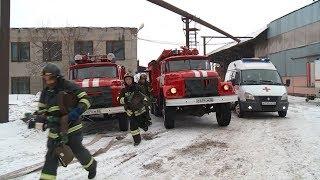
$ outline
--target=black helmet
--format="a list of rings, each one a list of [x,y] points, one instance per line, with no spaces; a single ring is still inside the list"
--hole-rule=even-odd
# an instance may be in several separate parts
[[[129,72],[125,74],[124,77],[124,78],[128,77],[132,77],[130,78],[134,79],[134,77],[132,73]]]
[[[57,77],[61,77],[62,75],[61,76],[61,71],[59,67],[56,65],[52,63],[48,63],[43,69],[42,71],[42,75],[49,75]]]

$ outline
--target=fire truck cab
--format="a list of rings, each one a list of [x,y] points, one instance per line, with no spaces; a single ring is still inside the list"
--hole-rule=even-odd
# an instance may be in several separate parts
[[[156,100],[152,105],[151,112],[157,116],[163,116],[164,120],[164,126],[168,129],[174,128],[175,124],[175,116],[180,113],[202,117],[201,116],[212,112],[216,112],[216,117],[217,121],[220,126],[228,126],[231,119],[231,112],[230,103],[238,100],[231,82],[223,82],[216,71],[212,69],[212,64],[207,56],[200,56],[197,49],[192,49],[182,48],[182,50],[164,50],[157,60],[151,61],[148,65],[149,76],[153,94]]]
[[[121,131],[128,131],[128,122],[124,113],[125,113],[124,107],[119,105],[118,99],[120,92],[123,87],[123,80],[125,72],[125,68],[111,61],[109,56],[103,55],[96,56],[90,55],[75,55],[75,63],[69,67],[69,79],[74,81],[87,92],[91,99],[91,107],[85,112],[83,114],[84,117],[87,117],[95,115],[103,115],[105,119],[110,119],[110,117],[117,117],[119,122],[119,127]]]

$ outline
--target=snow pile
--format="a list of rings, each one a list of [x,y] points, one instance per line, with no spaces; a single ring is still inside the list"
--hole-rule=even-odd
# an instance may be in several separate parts
[[[39,95],[31,95],[27,94],[29,95],[9,95],[9,122],[19,120],[24,116],[24,113],[29,112],[34,112],[37,108],[37,102],[39,98]]]

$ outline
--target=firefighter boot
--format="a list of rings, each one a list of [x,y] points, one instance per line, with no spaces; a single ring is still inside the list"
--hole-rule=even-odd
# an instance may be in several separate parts
[[[88,169],[89,173],[88,175],[88,179],[92,179],[96,176],[97,162],[98,161],[94,160],[91,167]]]
[[[139,145],[141,141],[141,137],[140,134],[138,135],[133,136],[134,142],[134,146],[135,146]]]

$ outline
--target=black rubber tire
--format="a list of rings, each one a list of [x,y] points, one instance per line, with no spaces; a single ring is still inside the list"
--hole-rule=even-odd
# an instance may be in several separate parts
[[[287,111],[278,111],[279,118],[280,117],[286,117],[287,113]]]
[[[175,127],[175,123],[173,115],[174,115],[173,108],[174,107],[166,107],[165,103],[161,103],[163,104],[162,112],[164,121],[164,125],[166,129],[173,129]]]
[[[217,104],[216,113],[216,118],[219,126],[228,126],[230,124],[231,118],[231,110],[230,103],[226,103],[222,104]]]
[[[122,131],[128,131],[129,126],[129,122],[126,115],[124,114],[119,114],[118,116],[119,130]]]
[[[243,118],[244,117],[244,113],[241,109],[241,105],[240,105],[239,101],[238,101],[235,106],[235,108],[234,108],[236,113],[239,118]]]

